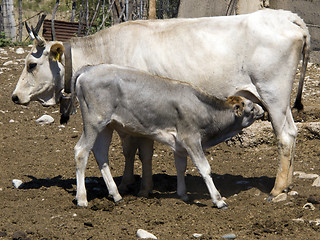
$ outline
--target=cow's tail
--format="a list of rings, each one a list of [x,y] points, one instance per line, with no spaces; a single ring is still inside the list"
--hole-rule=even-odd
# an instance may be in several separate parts
[[[308,60],[309,62],[310,44],[310,35],[307,27],[303,20],[297,16],[297,20],[293,22],[296,24],[300,27],[302,28],[303,32],[304,41],[302,51],[302,67],[300,72],[300,76],[298,89],[296,99],[293,107],[299,110],[303,110],[302,98],[302,94],[304,81],[307,68]]]
[[[82,71],[79,71],[75,73],[71,80],[71,96],[66,96],[62,97],[60,104],[60,114],[61,114],[60,118],[60,122],[61,124],[65,124],[69,121],[70,117],[70,116],[74,111],[74,104],[76,100],[76,92],[75,90],[76,82],[79,76],[81,75]]]

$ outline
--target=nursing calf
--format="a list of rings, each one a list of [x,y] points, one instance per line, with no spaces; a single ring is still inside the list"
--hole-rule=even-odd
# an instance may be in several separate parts
[[[89,154],[92,149],[109,191],[115,201],[120,201],[121,197],[111,175],[109,167],[108,151],[114,129],[121,135],[130,135],[144,137],[161,142],[171,147],[174,151],[177,174],[177,193],[183,200],[187,198],[184,176],[187,162],[187,155],[189,155],[203,178],[208,189],[213,202],[218,208],[227,208],[215,186],[211,177],[211,169],[202,149],[215,145],[238,132],[243,128],[247,127],[263,114],[262,107],[242,97],[232,96],[223,101],[203,93],[188,84],[151,75],[147,73],[132,69],[113,65],[104,64],[100,65],[82,67],[74,76],[72,82],[72,100],[77,96],[80,103],[84,130],[82,135],[75,148],[77,190],[76,198],[79,206],[88,206],[85,185],[85,170]],[[62,117],[62,121],[68,121],[72,106]]]

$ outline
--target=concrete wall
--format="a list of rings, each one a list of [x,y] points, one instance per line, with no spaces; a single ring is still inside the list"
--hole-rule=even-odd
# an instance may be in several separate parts
[[[261,8],[261,6],[268,6],[274,9],[282,9],[289,10],[293,12],[298,14],[306,23],[309,29],[311,36],[311,46],[313,51],[311,54],[311,61],[316,63],[320,63],[320,0],[237,0],[237,3],[235,11],[239,14],[247,13],[252,12]],[[179,12],[178,17],[194,17],[217,16],[226,15],[227,7],[231,0],[180,0]]]
[[[278,9],[282,9],[289,10],[298,14],[304,20],[308,27],[309,31],[311,35],[311,46],[313,51],[311,54],[311,62],[320,63],[320,0],[269,0],[271,8]]]

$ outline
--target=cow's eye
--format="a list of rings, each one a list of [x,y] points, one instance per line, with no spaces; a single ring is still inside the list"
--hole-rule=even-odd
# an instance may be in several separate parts
[[[30,71],[30,72],[34,70],[37,65],[37,63],[29,63],[28,67],[28,71]]]

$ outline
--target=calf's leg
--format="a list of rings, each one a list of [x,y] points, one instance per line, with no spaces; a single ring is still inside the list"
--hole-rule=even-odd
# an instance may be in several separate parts
[[[95,141],[95,135],[86,135],[84,131],[74,149],[75,151],[76,173],[76,178],[77,190],[76,197],[77,205],[86,207],[88,204],[86,191],[85,184],[85,171],[87,164],[88,158],[92,147]]]
[[[180,154],[176,152],[174,154],[176,170],[177,172],[177,193],[180,198],[184,201],[188,201],[189,199],[186,192],[185,173],[187,165],[187,155],[183,154]]]
[[[107,127],[104,130],[99,133],[97,137],[94,145],[92,150],[98,164],[104,180],[108,189],[109,193],[113,198],[115,202],[122,200],[122,198],[118,191],[118,189],[111,174],[111,172],[109,166],[109,160],[108,156],[110,143],[111,143],[113,130]]]
[[[211,177],[211,168],[206,158],[202,148],[201,143],[200,137],[193,136],[184,141],[184,146],[191,158],[191,159],[197,168],[200,174],[204,180],[209,192],[213,202],[219,209],[226,209],[228,208],[227,204],[223,201],[220,194],[216,188]]]

